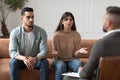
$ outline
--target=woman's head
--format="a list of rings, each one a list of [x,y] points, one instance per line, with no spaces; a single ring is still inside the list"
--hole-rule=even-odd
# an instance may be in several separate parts
[[[57,27],[56,31],[60,31],[62,30],[69,29],[75,31],[76,31],[76,26],[74,17],[72,13],[70,12],[65,12],[62,16]]]

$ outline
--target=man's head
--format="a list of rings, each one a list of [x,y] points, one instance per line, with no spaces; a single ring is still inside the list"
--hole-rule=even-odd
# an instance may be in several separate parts
[[[105,32],[107,32],[111,30],[118,29],[120,28],[120,7],[115,6],[111,6],[106,8],[106,13],[104,17],[104,21],[103,30]]]
[[[34,16],[33,9],[29,7],[26,7],[22,9],[21,14],[21,19],[24,25],[24,26],[31,27],[33,26],[34,22]]]

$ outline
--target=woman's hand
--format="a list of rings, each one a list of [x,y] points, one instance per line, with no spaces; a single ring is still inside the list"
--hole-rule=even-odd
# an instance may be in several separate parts
[[[88,54],[87,48],[82,48],[80,49],[75,52],[75,56],[78,56],[80,54]]]
[[[52,50],[52,56],[56,58],[58,57],[58,52],[56,50]]]
[[[79,51],[79,52],[84,54],[88,54],[87,48],[81,48]]]

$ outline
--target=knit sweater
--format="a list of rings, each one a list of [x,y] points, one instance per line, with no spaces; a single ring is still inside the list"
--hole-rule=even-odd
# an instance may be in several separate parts
[[[68,33],[66,33],[62,31],[58,31],[57,33],[56,31],[53,37],[53,45],[52,43],[53,47],[53,50],[56,50],[58,53],[58,59],[60,59],[64,61],[67,61],[73,59],[71,58],[75,58],[75,56],[74,55],[76,51],[80,49],[81,38],[80,34],[76,31],[72,31]]]

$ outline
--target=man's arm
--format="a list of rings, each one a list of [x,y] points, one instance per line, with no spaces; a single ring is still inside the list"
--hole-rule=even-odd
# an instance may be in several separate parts
[[[9,54],[11,58],[13,58],[18,55],[20,55],[18,51],[19,46],[18,43],[19,45],[17,37],[15,36],[17,36],[17,32],[15,28],[11,33],[10,35],[9,46]]]
[[[45,31],[45,30],[42,29],[41,32],[41,36],[40,40],[41,38],[39,46],[40,50],[40,52],[36,57],[37,60],[41,60],[42,58],[46,57],[46,56],[48,52],[46,51],[48,51],[47,42],[47,35]]]
[[[91,52],[89,58],[87,62],[84,66],[80,73],[81,78],[90,78],[93,74],[93,72],[97,69],[99,62],[99,58],[103,55],[105,51],[104,52],[105,48],[104,50],[104,45],[102,41],[103,40],[98,40],[100,41],[96,42],[95,46],[94,44],[91,50]]]

